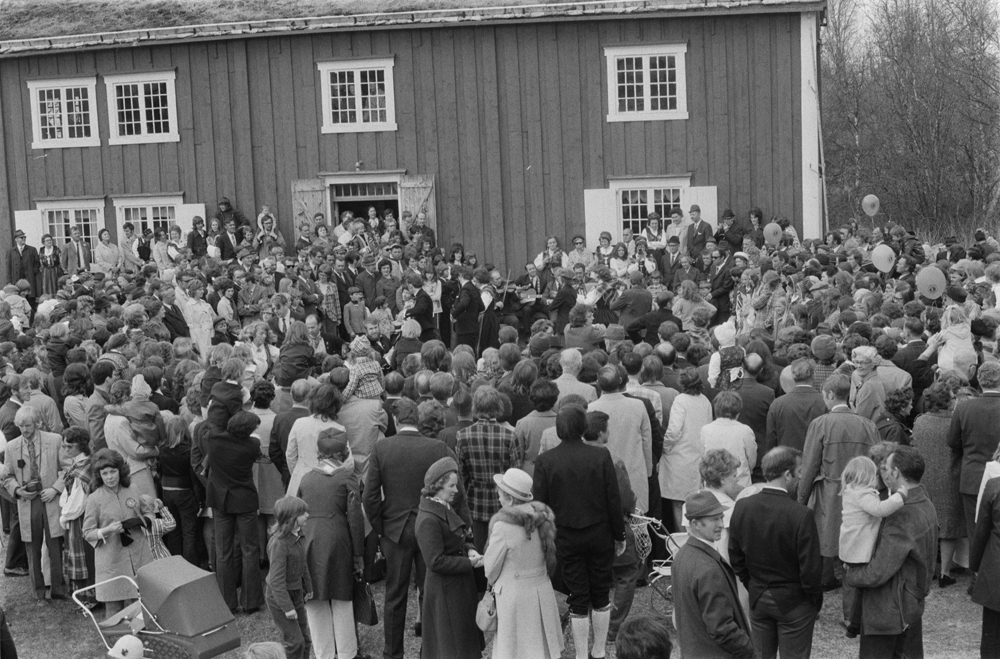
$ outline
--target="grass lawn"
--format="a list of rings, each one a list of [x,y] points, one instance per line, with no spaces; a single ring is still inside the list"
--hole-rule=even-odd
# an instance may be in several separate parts
[[[71,601],[49,603],[38,607],[29,588],[29,579],[1,577],[0,582],[0,601],[6,612],[9,625],[21,659],[96,659],[106,654],[95,628]],[[925,653],[928,658],[977,657],[982,609],[972,603],[966,593],[969,578],[963,575],[957,584],[946,589],[934,588],[926,603],[924,622]],[[817,659],[846,659],[857,655],[858,640],[846,638],[839,623],[841,599],[838,591],[827,595],[814,637],[813,657]],[[237,623],[241,631],[244,645],[261,640],[279,640],[274,626],[267,612],[259,612],[250,616],[238,616]],[[632,615],[657,614],[666,611],[665,602],[648,587],[637,590]],[[382,625],[375,627],[361,627],[360,651],[375,658],[382,657]],[[406,643],[406,659],[419,657],[420,643],[412,634],[415,591],[411,591]],[[382,602],[383,584],[373,584],[377,601]],[[567,646],[562,657],[573,657],[571,638],[567,635]],[[225,659],[239,659],[242,653],[235,651],[225,654]],[[613,648],[609,648],[608,657],[614,657]]]

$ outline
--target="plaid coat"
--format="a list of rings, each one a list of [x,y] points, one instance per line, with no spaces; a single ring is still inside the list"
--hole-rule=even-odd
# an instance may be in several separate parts
[[[500,508],[493,475],[503,473],[510,468],[521,468],[524,460],[524,447],[517,439],[514,432],[493,419],[480,419],[471,426],[458,432],[456,438],[456,452],[458,459],[460,478],[464,485],[468,499],[471,516],[475,521],[488,522]]]
[[[65,533],[66,543],[66,549],[63,562],[65,578],[74,581],[85,581],[91,576],[88,571],[85,550],[86,542],[82,535],[83,517],[82,513],[79,517],[70,521]],[[93,487],[93,480],[90,468],[90,458],[75,463],[64,474],[64,481],[66,490],[71,491],[76,481],[80,482],[85,493],[89,495]]]

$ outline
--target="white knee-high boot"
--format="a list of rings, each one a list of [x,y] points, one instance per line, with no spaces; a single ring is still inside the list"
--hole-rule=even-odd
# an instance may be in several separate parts
[[[590,629],[590,621],[588,617],[584,616],[572,616],[571,621],[572,633],[575,647],[576,659],[588,659],[588,652]],[[605,630],[608,630],[606,625]]]
[[[609,606],[600,610],[594,610],[591,615],[592,619],[593,631],[594,638],[592,656],[596,659],[600,659],[606,656],[605,649],[609,630],[611,611]]]

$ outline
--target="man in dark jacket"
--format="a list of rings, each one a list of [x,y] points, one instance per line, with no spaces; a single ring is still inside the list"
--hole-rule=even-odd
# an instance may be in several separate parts
[[[676,323],[678,327],[682,329],[682,322],[671,312],[671,307],[674,296],[672,292],[665,290],[657,294],[656,301],[658,308],[647,313],[628,324],[625,328],[630,337],[634,341],[639,338],[650,345],[655,346],[659,343],[658,329],[663,322],[670,321]]]
[[[734,285],[730,272],[733,262],[730,252],[725,252],[709,267],[708,276],[711,288],[711,303],[718,309],[711,324],[716,325],[725,322],[731,314],[730,294]],[[721,244],[719,250],[723,249]]]
[[[795,386],[787,394],[776,399],[767,411],[766,430],[763,448],[763,455],[778,446],[788,446],[801,451],[804,445],[805,434],[812,420],[826,414],[827,410],[822,394],[812,387],[815,368],[811,359],[801,358],[791,364],[790,370]]]
[[[870,563],[858,566],[848,566],[844,579],[845,584],[861,590],[861,622],[860,659],[876,659],[886,657],[923,657],[922,630],[922,617],[936,563],[938,528],[936,511],[920,481],[925,469],[925,462],[915,447],[901,446],[888,456],[881,469],[881,477],[891,493],[905,486],[907,491],[903,508],[883,519]]]
[[[760,493],[737,501],[730,525],[729,553],[733,570],[749,591],[750,616],[756,648],[763,659],[774,659],[780,651],[781,657],[809,657],[815,621],[822,605],[822,564],[817,527],[811,509],[795,501],[788,493],[796,491],[802,467],[801,451],[790,447],[779,447],[769,452],[762,460],[763,476],[766,482]]]
[[[268,451],[272,463],[281,475],[283,486],[287,489],[290,479],[290,474],[285,453],[288,442],[288,437],[292,427],[297,420],[311,414],[306,403],[311,390],[308,380],[300,379],[293,382],[290,388],[290,393],[293,405],[289,410],[276,415],[272,427]]]
[[[233,613],[239,603],[247,613],[260,609],[265,602],[260,571],[260,557],[257,518],[259,499],[253,480],[252,469],[260,454],[260,440],[251,435],[261,421],[255,414],[240,411],[230,418],[225,432],[214,428],[209,431],[208,452],[208,476],[206,504],[211,506],[214,514],[217,581],[227,605]],[[235,547],[238,541],[242,562],[242,572],[238,571]],[[242,582],[238,602],[236,591]]]
[[[163,322],[165,326],[170,334],[171,341],[179,337],[190,337],[190,330],[182,312],[175,302],[176,298],[176,290],[171,286],[167,285],[161,287],[158,292],[158,296],[164,308]]]
[[[15,284],[22,279],[28,282],[30,289],[27,297],[31,302],[40,292],[40,278],[41,268],[37,249],[26,244],[26,233],[20,229],[15,232],[14,239],[14,245],[11,249],[8,257],[9,269],[8,283]]]
[[[753,429],[757,446],[757,455],[762,457],[765,453],[764,446],[768,412],[769,408],[775,399],[774,391],[756,380],[764,365],[762,358],[758,355],[751,353],[744,358],[744,376],[736,382],[737,392],[741,397],[743,405],[737,420]],[[759,478],[760,470],[757,465],[749,465]]]
[[[485,310],[479,290],[471,280],[473,271],[467,266],[460,266],[455,269],[460,285],[460,290],[458,299],[452,307],[451,314],[455,321],[456,345],[467,345],[475,349],[477,345],[480,326],[479,315]]]
[[[557,313],[554,323],[554,334],[561,341],[564,333],[564,329],[569,322],[569,312],[575,306],[577,298],[576,290],[570,284],[573,278],[573,272],[564,268],[560,268],[555,273],[555,280],[552,285],[558,285],[558,290],[555,297],[549,304],[549,311]]]
[[[956,459],[961,459],[959,490],[962,495],[967,530],[975,529],[975,507],[986,463],[991,460],[1000,440],[1000,433],[996,432],[1000,425],[1000,364],[988,362],[979,367],[978,377],[982,390],[982,396],[965,400],[957,404],[954,411],[947,441]]]
[[[970,567],[976,574],[972,594],[972,600],[983,607],[981,642],[981,657],[1000,657],[1000,541],[1000,478],[993,478],[988,481],[984,490],[970,549]]]
[[[689,538],[685,545],[678,550],[672,566],[675,623],[681,652],[685,657],[751,659],[754,655],[754,646],[751,637],[751,628],[739,599],[736,577],[732,567],[722,558],[713,545],[721,539],[724,526],[723,518],[724,508],[715,495],[705,489],[687,497],[685,504]]]
[[[433,303],[430,297],[423,288],[423,279],[419,274],[413,273],[408,275],[405,283],[414,297],[414,306],[406,313],[406,317],[416,320],[421,326],[420,340],[424,342],[437,339],[438,335],[434,316]]]
[[[455,454],[442,441],[422,436],[417,429],[419,415],[416,403],[408,399],[398,399],[392,408],[397,434],[377,441],[369,457],[363,499],[365,512],[375,532],[381,536],[381,547],[386,560],[386,581],[384,607],[384,656],[388,659],[403,659],[406,612],[411,567],[415,564],[417,584],[423,584],[426,568],[415,537],[415,524],[425,472],[438,460],[445,457],[455,458]],[[471,521],[462,484],[459,479],[459,491],[452,505],[470,528]],[[422,586],[419,591],[422,600]]]

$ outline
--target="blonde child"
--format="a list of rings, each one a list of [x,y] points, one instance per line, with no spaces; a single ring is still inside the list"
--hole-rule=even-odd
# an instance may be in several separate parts
[[[163,543],[163,535],[172,531],[176,528],[176,522],[167,508],[160,499],[154,498],[148,495],[140,495],[140,514],[149,521],[143,528],[143,532],[148,541],[151,551],[154,560],[170,557],[170,553]]]
[[[842,474],[841,481],[841,490],[843,505],[839,547],[840,560],[850,565],[866,564],[871,560],[881,520],[902,508],[907,491],[905,485],[883,502],[878,493],[878,474],[876,464],[867,456],[858,456],[849,461]],[[860,591],[855,591],[849,608],[847,635],[852,638],[860,632]]]
[[[305,552],[305,541],[303,537],[303,527],[308,517],[308,506],[302,499],[287,495],[277,500],[274,505],[275,524],[268,545],[268,555],[270,566],[266,582],[265,601],[275,623],[282,635],[282,642],[288,659],[309,659],[311,641],[303,602],[312,597],[312,583]]]
[[[374,299],[373,303],[374,309],[369,317],[369,321],[373,320],[377,322],[381,337],[387,339],[391,339],[394,328],[392,312],[388,304],[388,299],[384,296],[379,296]]]
[[[359,335],[364,337],[364,321],[368,318],[369,312],[366,306],[363,292],[357,287],[349,287],[349,293],[351,301],[344,306],[344,325],[351,339]]]
[[[847,564],[865,564],[871,560],[881,520],[889,516],[903,507],[906,494],[905,486],[884,501],[880,500],[877,488],[878,482],[878,474],[876,464],[867,456],[859,456],[852,459],[845,468],[841,478],[842,484],[843,511],[840,535],[840,559]]]

